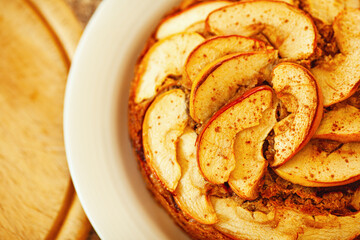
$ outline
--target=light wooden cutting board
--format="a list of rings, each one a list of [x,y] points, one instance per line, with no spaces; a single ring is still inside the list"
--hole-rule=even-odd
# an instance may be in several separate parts
[[[63,116],[63,103],[66,80],[72,57],[81,34],[82,28],[68,6],[61,0],[0,0],[0,180],[0,239],[82,239],[86,238],[91,227],[79,203],[72,185],[67,165],[64,147],[62,122]]]

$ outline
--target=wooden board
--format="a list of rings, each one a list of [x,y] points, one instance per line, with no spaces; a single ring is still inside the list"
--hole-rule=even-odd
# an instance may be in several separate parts
[[[0,0],[0,135],[1,139],[0,146],[0,239],[82,239],[86,238],[91,227],[79,203],[72,185],[67,165],[64,148],[62,122],[63,102],[66,80],[71,60],[81,33],[81,26],[65,3],[61,0]]]

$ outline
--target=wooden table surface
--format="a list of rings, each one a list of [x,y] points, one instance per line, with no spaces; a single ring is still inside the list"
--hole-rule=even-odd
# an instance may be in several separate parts
[[[71,62],[83,29],[99,4],[102,0],[0,0],[0,113],[0,136],[2,140],[0,144],[0,240],[14,239],[27,240],[48,239],[65,240],[69,239],[80,240],[89,239],[94,240],[98,238],[94,231],[89,234],[91,226],[82,208],[72,184],[66,158],[63,134],[63,109],[66,81]]]

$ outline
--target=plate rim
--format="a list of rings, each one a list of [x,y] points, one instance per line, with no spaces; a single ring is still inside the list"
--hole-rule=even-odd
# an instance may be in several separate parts
[[[136,59],[145,43],[143,38],[131,43],[131,38],[136,38],[136,32],[140,32],[146,38],[150,36],[149,27],[153,29],[155,25],[165,13],[180,0],[159,0],[155,1],[149,0],[103,0],[86,27],[80,40],[70,69],[65,93],[63,118],[64,140],[68,164],[73,183],[84,210],[96,232],[103,239],[118,239],[122,237],[128,239],[184,239],[188,238],[170,219],[165,211],[157,212],[160,208],[154,200],[141,207],[138,193],[133,193],[134,184],[129,182],[127,170],[130,166],[120,165],[113,158],[105,159],[115,150],[114,156],[127,156],[131,152],[135,167],[131,166],[131,174],[137,175],[137,183],[140,175],[134,155],[130,149],[127,131],[119,137],[114,131],[119,131],[118,121],[127,126],[127,108],[121,110],[122,117],[118,117],[119,100],[124,101],[128,98],[128,92],[125,88],[131,84],[122,79],[126,67],[135,65]],[[131,54],[131,60],[126,66],[120,65],[120,70],[113,69],[126,58]],[[136,16],[132,11],[138,11],[146,24],[137,21]],[[106,79],[105,83],[110,85],[109,89],[101,89],[103,82],[97,79]],[[125,150],[113,149],[119,146],[119,141],[127,146]],[[160,214],[156,216],[168,222],[155,221],[151,214]],[[98,109],[105,117],[98,116],[94,113]],[[130,191],[127,198],[121,198],[126,191]],[[139,192],[147,191],[142,180],[143,184]],[[96,100],[105,102],[103,109]],[[141,216],[133,216],[133,211],[138,211]],[[151,195],[147,193],[146,199],[152,199]],[[122,89],[121,94],[117,92],[117,87]],[[126,23],[120,20],[127,16]],[[138,224],[142,224],[140,232]],[[98,147],[103,143],[102,150]],[[130,29],[135,32],[125,32]],[[123,37],[129,35],[129,40]],[[100,159],[105,162],[100,165]],[[124,182],[119,185],[119,180]],[[141,6],[135,3],[141,2]],[[116,39],[121,41],[114,43]],[[115,170],[122,174],[116,174]],[[125,188],[119,190],[119,186]],[[166,224],[165,228],[160,224]],[[100,72],[105,70],[106,74]]]

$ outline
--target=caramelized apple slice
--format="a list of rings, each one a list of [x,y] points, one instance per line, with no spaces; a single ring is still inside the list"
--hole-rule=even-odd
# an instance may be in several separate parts
[[[157,30],[156,35],[156,39],[161,39],[176,33],[184,32],[188,27],[200,21],[205,20],[208,14],[213,11],[224,6],[231,4],[231,1],[209,1],[197,4],[175,15],[171,15],[161,22],[161,23]]]
[[[240,87],[247,89],[251,88],[265,79],[270,78],[271,73],[271,69],[277,59],[277,50],[269,50],[269,51],[245,53],[232,54],[219,59],[206,66],[198,75],[198,76],[193,83],[190,96],[190,102],[189,104],[190,114],[195,121],[200,123],[204,122],[215,112],[233,98]]]
[[[315,51],[317,42],[316,31],[315,27],[310,17],[304,12],[284,2],[270,1],[247,1],[221,8],[210,13],[206,21],[207,27],[210,31],[218,35],[225,35],[236,34],[246,36],[252,36],[261,32],[267,37],[274,47],[278,49],[281,57],[292,59],[305,59],[310,57]]]
[[[175,194],[174,198],[181,209],[196,220],[204,224],[213,224],[218,220],[212,205],[206,193],[206,185],[207,183],[201,174],[198,165],[196,158],[196,148],[195,146],[197,135],[194,130],[190,128],[186,128],[183,135],[180,137],[177,148],[177,159],[181,167],[182,176],[174,193]]]
[[[302,214],[302,217],[305,221],[304,225],[306,226],[304,233],[302,233],[298,239],[305,239],[312,240],[310,239],[327,240],[331,239],[335,240],[340,239],[354,240],[358,236],[360,229],[360,224],[359,226],[360,218],[360,212],[355,213],[357,214],[346,216],[325,215],[316,216],[312,217],[312,221],[308,215]],[[291,213],[296,216],[297,213],[293,212]],[[319,228],[315,226],[322,226]]]
[[[359,8],[360,6],[360,1],[358,0],[304,0],[303,3],[304,9],[309,12],[312,16],[324,22],[324,23],[329,25],[332,24],[335,18],[343,9],[348,8]]]
[[[328,57],[321,63],[311,70],[318,82],[322,90],[324,98],[324,106],[329,106],[338,102],[345,100],[355,93],[360,83],[360,69],[359,65],[360,59],[360,9],[349,9],[341,13],[335,20],[333,25],[334,33],[340,52],[334,58]]]
[[[291,225],[292,231],[288,230],[289,225],[284,227],[284,224],[280,224],[275,212],[271,210],[268,214],[258,211],[250,211],[244,208],[236,201],[230,198],[225,198],[211,197],[211,201],[214,207],[219,220],[214,226],[219,230],[234,239],[271,239],[292,240],[297,238],[297,228]]]
[[[287,161],[299,151],[311,138],[314,134],[321,120],[323,111],[321,92],[317,85],[317,83],[312,75],[308,70],[301,66],[293,63],[281,63],[274,68],[272,81],[274,90],[285,106],[290,113],[288,116],[276,124],[274,129],[275,133],[274,141],[275,140],[274,148],[276,152],[271,166],[276,167],[281,165]]]
[[[342,142],[356,142],[356,141],[360,142],[360,110],[354,107],[349,105],[345,105],[338,108],[325,113],[323,118],[318,129],[313,137],[321,139],[328,139],[337,141]]]
[[[182,75],[185,62],[191,51],[205,39],[202,36],[196,33],[180,33],[161,40],[152,46],[147,53],[140,64],[137,73],[135,81],[138,84],[135,95],[135,102],[138,103],[146,99],[152,98],[157,93],[158,89],[169,75],[178,76]]]
[[[263,145],[266,138],[276,123],[276,114],[277,104],[274,104],[274,106],[264,111],[263,115],[258,126],[246,129],[237,134],[234,145],[235,161],[236,161],[235,168],[231,173],[228,183],[233,191],[242,198],[249,200],[255,200],[258,196],[258,185],[265,171],[268,164],[263,155]]]
[[[221,109],[207,122],[197,140],[197,156],[200,169],[206,179],[210,182],[216,184],[220,184],[228,181],[230,174],[235,167],[234,144],[236,135],[243,130],[249,128],[259,125],[260,120],[265,110],[272,106],[273,102],[273,94],[272,89],[266,86],[262,86],[253,89],[249,91],[242,96],[225,106]]]
[[[188,121],[188,117],[186,109],[185,93],[181,90],[175,89],[158,96],[150,106],[146,112],[143,124],[143,144],[146,160],[159,179],[169,191],[173,192],[175,189],[181,176],[181,170],[176,158],[176,145],[178,140],[186,126]]]
[[[244,37],[236,35],[232,35],[228,36],[220,36],[211,38],[205,41],[195,48],[189,56],[187,61],[185,65],[186,78],[182,79],[187,81],[183,83],[185,86],[190,87],[197,76],[205,66],[214,61],[226,55],[236,53],[249,52],[263,50],[267,49],[265,42],[254,39]]]
[[[308,144],[290,160],[280,167],[274,170],[276,173],[283,178],[291,182],[305,186],[316,187],[322,187],[344,185],[356,181],[360,179],[360,143],[347,143],[343,145],[338,149],[330,153],[323,151],[313,141]]]
[[[360,212],[349,216],[321,215],[309,216],[309,214],[287,209],[283,209],[279,207],[268,213],[264,213],[257,210],[249,210],[245,209],[235,199],[226,198],[210,197],[219,220],[214,226],[216,228],[229,237],[239,239],[252,239],[293,240],[297,239],[310,240],[316,239],[325,240],[333,240],[343,239],[354,239],[360,230],[359,220],[360,222]]]

